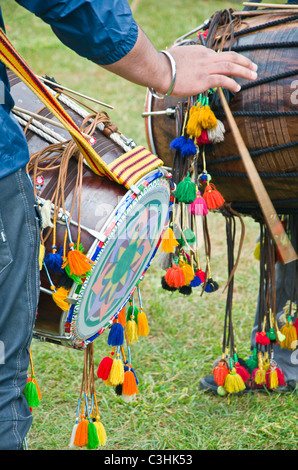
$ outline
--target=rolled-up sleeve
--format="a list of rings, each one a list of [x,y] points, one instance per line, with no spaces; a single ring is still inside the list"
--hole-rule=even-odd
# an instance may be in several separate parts
[[[138,27],[133,17],[129,6],[126,0],[16,0],[18,4],[30,11],[50,25],[53,31],[60,41],[78,54],[100,65],[108,65],[118,61],[126,55],[134,46],[137,40],[138,34]]]

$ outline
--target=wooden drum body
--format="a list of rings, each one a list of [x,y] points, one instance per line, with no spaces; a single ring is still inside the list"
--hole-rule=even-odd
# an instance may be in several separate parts
[[[79,349],[83,348],[95,339],[110,325],[117,314],[126,303],[143,277],[155,254],[165,225],[168,221],[171,189],[170,184],[170,175],[161,168],[151,172],[138,181],[134,188],[129,190],[106,178],[95,175],[86,164],[83,174],[83,185],[81,199],[81,242],[84,248],[84,253],[95,262],[91,273],[81,285],[73,282],[68,298],[69,308],[66,312],[61,310],[52,299],[51,283],[57,286],[63,274],[55,274],[44,267],[41,271],[41,290],[34,335],[48,341]],[[22,82],[10,75],[12,93],[16,105],[35,113],[43,107],[39,100]],[[93,135],[97,139],[94,147],[105,162],[109,163],[124,153],[122,148],[97,129]],[[77,162],[74,157],[70,162],[65,187],[65,210],[69,211],[72,204],[77,173]],[[45,172],[39,194],[40,200],[49,201],[57,184],[58,170]],[[44,138],[29,129],[26,135],[30,153],[44,149],[48,144]],[[63,247],[65,230],[65,221],[62,216],[57,222],[56,241],[57,248]],[[76,217],[78,209],[76,202],[70,224],[70,230],[74,241],[77,235]],[[82,120],[82,116],[65,104],[65,109],[78,125]],[[50,126],[54,132],[60,134],[65,140],[70,139],[66,131]],[[44,109],[41,114],[54,119],[50,112]],[[46,241],[46,252],[50,251],[51,243]]]
[[[231,49],[248,57],[258,65],[258,79],[253,83],[238,79],[242,87],[241,91],[234,96],[228,93],[229,105],[241,134],[272,202],[279,213],[298,210],[298,127],[297,123],[298,107],[298,32],[297,15],[279,15],[266,12],[267,14],[245,17],[234,29],[234,39],[230,46],[230,39],[225,40],[223,50]],[[220,104],[217,92],[210,99],[210,105],[217,118],[223,122],[226,131],[224,141],[213,145],[206,145],[205,151],[207,171],[227,202],[232,202],[236,209],[245,213],[258,209],[258,203],[244,168],[234,139]],[[152,152],[159,156],[167,166],[172,167],[174,154],[170,149],[170,142],[180,134],[187,101],[169,97],[164,100],[155,99],[148,91],[146,102],[146,130],[148,143]],[[226,26],[220,26],[214,36],[220,37]],[[192,44],[200,44],[199,36],[193,40],[188,41]],[[219,47],[209,44],[213,49]]]

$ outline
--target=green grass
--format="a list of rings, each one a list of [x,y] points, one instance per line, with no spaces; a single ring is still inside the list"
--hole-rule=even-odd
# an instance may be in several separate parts
[[[140,382],[140,396],[131,404],[124,404],[110,388],[97,381],[96,386],[102,420],[109,436],[105,450],[159,450],[164,449],[187,450],[295,450],[297,443],[297,395],[265,394],[249,394],[233,397],[229,405],[228,400],[199,391],[200,378],[211,373],[213,361],[220,355],[226,296],[222,291],[227,279],[227,268],[224,218],[217,214],[211,214],[209,218],[212,247],[211,267],[213,276],[220,286],[217,292],[201,296],[199,291],[188,297],[168,293],[161,288],[160,281],[162,274],[156,259],[141,283],[144,307],[149,319],[150,335],[132,346],[132,361]],[[57,81],[115,106],[115,110],[109,112],[112,119],[124,133],[134,138],[137,143],[146,145],[142,114],[145,98],[145,90],[116,77],[80,58],[60,44],[47,26],[13,2],[4,0],[1,3],[9,37],[36,73],[54,76]],[[74,350],[34,340],[32,346],[36,375],[43,395],[40,407],[33,411],[34,419],[28,438],[29,448],[33,450],[67,450],[75,415],[83,362],[83,354]],[[228,7],[241,8],[241,4],[219,1],[198,3],[193,0],[163,2],[151,1],[129,2],[136,7],[134,15],[158,49],[169,45],[178,37],[198,25],[218,9]],[[258,264],[253,255],[258,226],[249,218],[245,218],[246,237],[241,259],[235,278],[235,289],[233,306],[236,340],[240,356],[246,357],[249,351],[250,332],[253,322],[258,290]],[[96,366],[109,351],[104,335],[94,343]]]

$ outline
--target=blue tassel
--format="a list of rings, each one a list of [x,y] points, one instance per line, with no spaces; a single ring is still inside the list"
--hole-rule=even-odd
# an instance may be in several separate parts
[[[49,270],[53,271],[55,273],[62,273],[65,271],[62,268],[63,261],[62,254],[63,247],[61,247],[59,251],[60,252],[53,253],[49,253],[46,255],[44,260]]]
[[[195,276],[193,280],[191,281],[190,286],[193,287],[197,287],[201,285],[202,281],[199,276]]]
[[[185,141],[181,149],[181,154],[183,157],[188,156],[195,155],[197,151],[196,147],[192,139],[190,137],[189,139],[185,140]]]
[[[119,323],[118,322],[113,324],[110,330],[108,338],[108,345],[113,346],[120,346],[123,344],[124,340],[124,333],[123,326]]]
[[[186,140],[184,136],[180,136],[180,137],[173,139],[173,140],[170,144],[170,149],[173,150],[181,150],[183,145],[185,144]]]
[[[214,292],[219,289],[218,283],[211,278],[209,278],[206,285],[205,290],[205,292],[209,293]]]

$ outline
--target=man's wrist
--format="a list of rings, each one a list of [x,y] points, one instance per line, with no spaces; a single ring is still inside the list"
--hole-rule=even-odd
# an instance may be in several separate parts
[[[176,67],[176,63],[173,57],[170,53],[169,51],[164,50],[160,51],[160,52],[166,56],[171,67],[171,82],[169,87],[165,93],[163,94],[157,93],[153,88],[149,88],[149,90],[153,96],[159,99],[163,99],[167,97],[168,96],[170,96],[173,91],[176,79],[176,74],[177,72]]]

